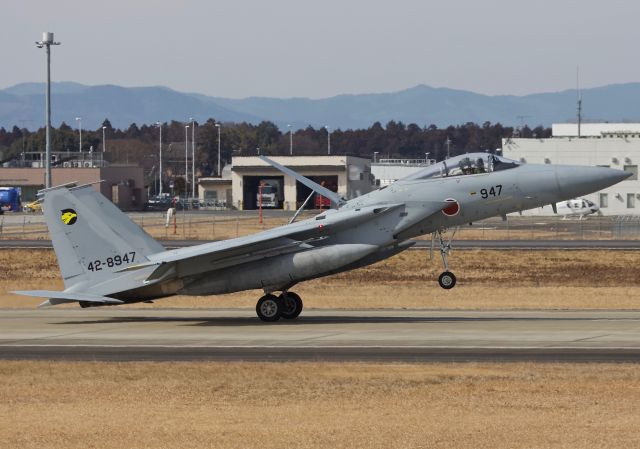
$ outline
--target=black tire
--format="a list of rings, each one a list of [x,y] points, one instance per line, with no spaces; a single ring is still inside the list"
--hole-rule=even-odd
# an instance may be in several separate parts
[[[287,319],[294,319],[298,317],[302,311],[303,307],[303,303],[299,295],[295,293],[291,292],[287,292],[280,295],[282,307],[281,317]]]
[[[452,273],[447,271],[442,273],[441,273],[438,279],[439,285],[444,289],[449,289],[453,288],[456,284],[457,278],[456,280],[456,276]]]
[[[279,320],[283,309],[282,304],[279,298],[273,295],[269,294],[260,298],[256,306],[256,312],[260,320],[267,322],[274,322]]]

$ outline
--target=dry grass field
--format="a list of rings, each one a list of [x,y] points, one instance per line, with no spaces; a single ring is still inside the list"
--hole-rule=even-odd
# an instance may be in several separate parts
[[[428,261],[428,251],[409,251],[366,268],[300,284],[293,289],[303,297],[307,308],[439,308],[464,309],[640,309],[639,251],[503,251],[454,251],[450,263],[459,280],[458,286],[447,292],[438,287],[436,280],[441,268],[439,259]],[[0,307],[35,307],[42,300],[7,294],[10,290],[27,289],[63,289],[54,255],[52,250],[1,250],[0,258]],[[136,304],[131,307],[240,307],[253,308],[261,292],[254,290],[235,294],[207,297],[176,297],[159,300],[154,304]]]
[[[640,439],[640,373],[636,364],[430,364],[398,365],[313,363],[269,364],[243,363],[127,363],[1,362],[0,367],[0,447],[25,449],[82,448],[357,448],[636,448]]]

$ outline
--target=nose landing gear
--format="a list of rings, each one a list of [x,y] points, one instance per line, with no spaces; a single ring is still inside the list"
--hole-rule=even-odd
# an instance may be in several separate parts
[[[457,229],[454,229],[453,233],[446,243],[443,235],[445,230],[439,230],[436,232],[439,243],[440,251],[445,271],[441,273],[438,279],[439,285],[444,289],[452,289],[456,284],[457,278],[453,273],[449,271],[448,258],[451,248],[451,243],[456,233]],[[435,235],[435,233],[432,238],[431,254],[431,258],[433,258],[433,250]]]
[[[281,318],[288,319],[294,319],[298,317],[302,311],[303,307],[303,303],[299,295],[295,293],[287,291],[283,291],[281,295],[276,296],[272,294],[266,294],[258,300],[256,307],[256,312],[260,320],[267,322],[273,322],[277,321]]]

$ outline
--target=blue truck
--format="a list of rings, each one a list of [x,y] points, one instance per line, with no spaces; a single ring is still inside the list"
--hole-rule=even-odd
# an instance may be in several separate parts
[[[6,211],[18,212],[21,211],[21,192],[20,188],[12,187],[0,187],[0,215]]]

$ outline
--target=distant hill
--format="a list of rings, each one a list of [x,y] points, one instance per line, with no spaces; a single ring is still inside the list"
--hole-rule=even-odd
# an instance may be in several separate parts
[[[88,86],[72,82],[60,82],[52,85],[52,120],[55,127],[63,121],[75,127],[75,117],[81,116],[84,129],[97,129],[106,117],[115,127],[126,128],[132,123],[140,124],[174,120],[185,121],[192,117],[201,122],[211,118],[222,121],[259,123],[264,120],[274,121],[284,131],[288,123],[299,129],[311,125],[317,128],[328,125],[333,129],[366,128],[378,120],[384,125],[391,120],[442,127],[470,122],[482,124],[487,121],[507,125],[516,125],[522,120],[531,126],[543,125],[576,119],[576,90],[520,96],[507,95],[489,96],[467,91],[421,85],[397,92],[376,94],[343,95],[322,99],[293,98],[285,99],[254,97],[239,99],[217,98],[194,93],[183,93],[164,87],[123,87],[112,85]],[[605,86],[583,90],[583,111],[586,120],[618,121],[640,121],[640,82]],[[44,83],[23,83],[0,91],[0,126],[7,128],[16,125],[32,129],[40,127],[44,122]]]

